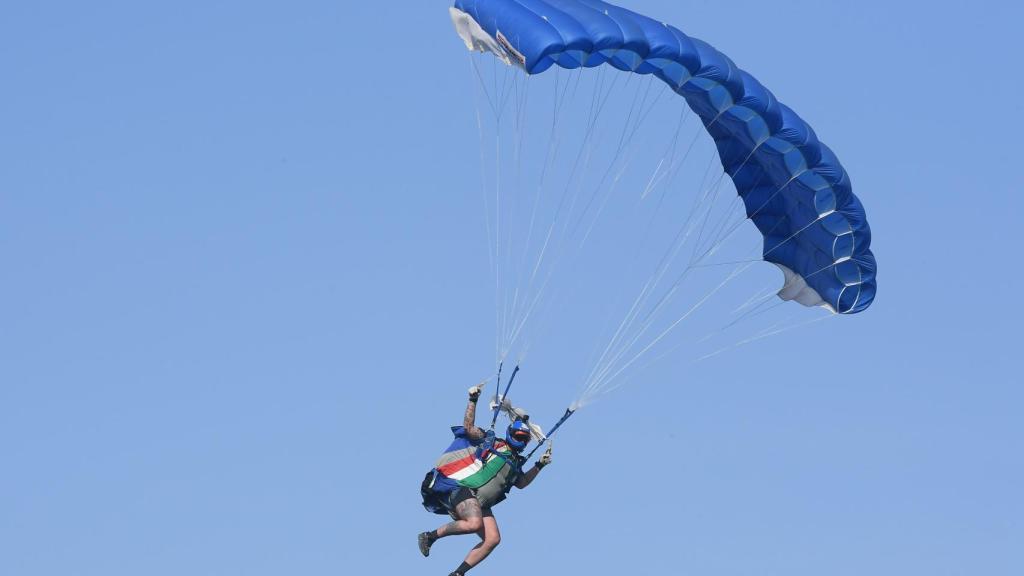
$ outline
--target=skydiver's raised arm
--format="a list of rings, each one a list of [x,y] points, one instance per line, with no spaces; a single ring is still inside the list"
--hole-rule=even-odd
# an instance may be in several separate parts
[[[469,389],[469,399],[465,413],[463,425],[466,431],[467,437],[473,440],[482,440],[485,436],[485,432],[475,425],[475,418],[477,403],[482,391],[482,387],[478,385]]]

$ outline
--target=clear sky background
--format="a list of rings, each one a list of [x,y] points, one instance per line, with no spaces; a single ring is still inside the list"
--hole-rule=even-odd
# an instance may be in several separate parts
[[[448,574],[473,542],[446,539],[427,560],[415,550],[414,534],[440,522],[419,506],[418,484],[462,414],[465,389],[492,369],[494,322],[479,191],[473,188],[475,132],[463,46],[450,28],[446,2],[39,2],[4,4],[0,23],[0,574],[20,575]],[[866,313],[786,334],[683,369],[667,367],[578,415],[557,443],[554,463],[534,486],[496,509],[506,541],[474,574],[939,575],[1024,573],[1024,483],[1020,323],[1021,116],[1020,9],[1015,2],[942,3],[628,0],[625,6],[675,24],[727,53],[809,121],[841,158],[869,212],[880,269],[878,299]],[[576,382],[552,368],[523,370],[522,390],[543,422],[559,415]],[[542,345],[551,354],[578,336],[570,327]]]

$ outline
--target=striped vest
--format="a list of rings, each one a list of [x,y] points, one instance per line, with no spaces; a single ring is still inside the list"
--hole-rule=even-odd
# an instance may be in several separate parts
[[[488,451],[485,440],[473,440],[468,437],[465,428],[461,426],[456,426],[451,428],[455,438],[435,464],[437,471],[450,482],[440,482],[436,489],[446,485],[452,488],[463,487],[474,490],[483,507],[488,507],[501,501],[519,475],[517,456],[503,439],[495,439]]]

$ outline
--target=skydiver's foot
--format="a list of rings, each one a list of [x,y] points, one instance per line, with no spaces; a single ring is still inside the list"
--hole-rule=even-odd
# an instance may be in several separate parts
[[[451,573],[450,572],[449,576],[464,576],[464,573],[456,571]]]
[[[418,543],[419,549],[423,556],[425,557],[429,556],[430,548],[436,539],[435,535],[429,532],[423,532],[418,535]]]

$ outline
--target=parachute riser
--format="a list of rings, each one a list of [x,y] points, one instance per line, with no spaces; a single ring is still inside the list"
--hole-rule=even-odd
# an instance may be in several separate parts
[[[567,409],[563,415],[538,444],[533,449],[526,457],[523,461],[524,464],[529,461],[532,457],[554,434],[575,412],[577,410],[571,409]]]
[[[518,365],[516,365],[507,383],[503,392],[499,398],[498,393],[498,389],[500,389],[500,377],[501,367],[499,364],[499,370],[498,383],[496,384],[495,399],[495,406],[493,410],[492,419],[489,427],[492,432],[495,428],[496,424],[503,402],[507,397],[514,380],[520,369]]]
[[[499,391],[501,388],[501,377],[503,366],[503,361],[500,361],[498,367],[496,380],[495,391],[495,402],[497,405]],[[491,430],[493,431],[494,427],[494,424],[492,420]],[[496,414],[495,417],[496,420]]]

